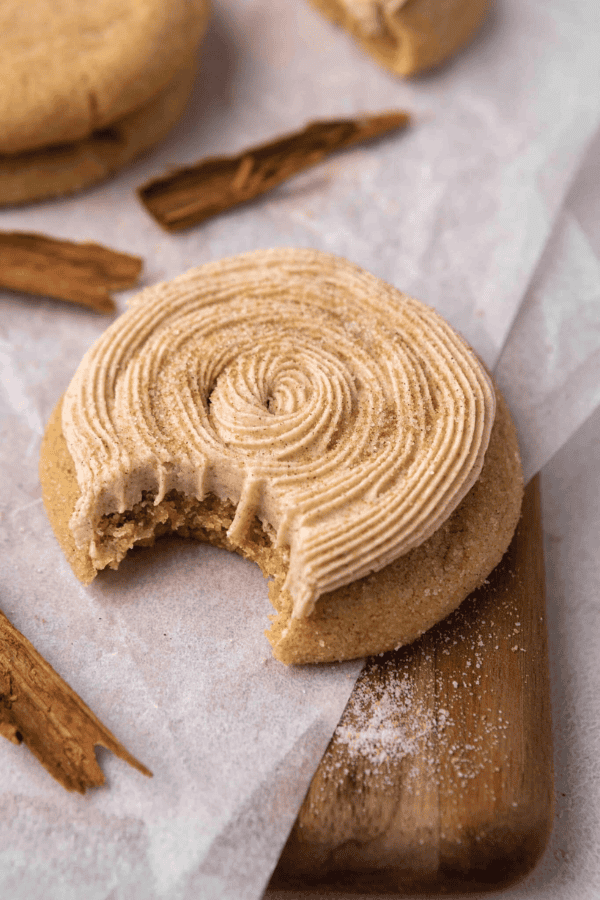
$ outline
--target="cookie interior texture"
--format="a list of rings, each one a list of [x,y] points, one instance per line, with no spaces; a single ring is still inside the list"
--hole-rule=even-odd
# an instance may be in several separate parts
[[[522,474],[515,429],[505,402],[497,391],[496,416],[480,477],[453,513],[429,539],[378,572],[321,596],[310,617],[292,618],[292,598],[282,589],[287,567],[286,552],[273,546],[271,533],[255,518],[242,544],[232,545],[226,535],[235,515],[235,505],[210,494],[201,501],[172,491],[155,507],[153,495],[147,495],[128,512],[106,515],[99,523],[114,569],[133,546],[148,546],[165,533],[204,541],[239,553],[257,563],[265,576],[270,578],[269,597],[276,611],[267,635],[276,658],[287,664],[335,661],[379,653],[409,643],[455,609],[483,581],[500,560],[510,542],[519,517],[522,495]],[[62,432],[61,403],[57,405],[47,427],[42,446],[40,468],[44,502],[53,530],[76,576],[86,584],[97,574],[86,550],[76,547],[68,525],[79,495],[74,465]]]
[[[489,0],[407,0],[403,3],[392,0],[308,0],[311,4],[325,16],[348,32],[383,66],[402,76],[414,75],[440,65],[468,44],[482,22],[489,8]]]

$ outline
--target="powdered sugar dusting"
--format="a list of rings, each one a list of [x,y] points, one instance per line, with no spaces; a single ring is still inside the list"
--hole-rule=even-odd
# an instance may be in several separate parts
[[[356,790],[374,780],[386,786],[401,787],[402,792],[420,792],[426,779],[430,789],[443,783],[454,791],[472,790],[469,785],[483,777],[486,783],[482,787],[492,795],[496,789],[493,782],[513,727],[508,709],[504,709],[497,674],[506,664],[506,652],[515,649],[522,650],[522,622],[518,607],[506,587],[496,595],[494,604],[468,601],[447,620],[411,647],[385,655],[368,663],[337,728],[325,759],[327,779],[340,787],[351,782]],[[507,572],[508,585],[512,582],[513,572]]]
[[[396,670],[390,660],[381,666],[385,681],[370,685],[366,680],[359,682],[353,698],[353,709],[343,717],[334,735],[334,742],[344,747],[348,756],[354,760],[361,758],[375,767],[380,767],[387,762],[397,762],[408,756],[413,755],[425,736],[431,732],[434,726],[433,712],[415,698],[414,684],[408,673]]]

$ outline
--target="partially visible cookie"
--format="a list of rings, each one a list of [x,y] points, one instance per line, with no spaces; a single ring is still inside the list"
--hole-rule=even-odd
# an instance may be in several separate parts
[[[357,39],[361,46],[381,64],[395,73],[404,76],[414,75],[439,65],[463,48],[470,40],[481,24],[488,10],[490,0],[308,0],[314,7]]]
[[[197,70],[196,58],[190,58],[187,65],[160,94],[138,110],[128,114],[107,128],[79,141],[30,151],[22,154],[0,155],[0,205],[15,205],[48,198],[67,195],[100,182],[126,165],[164,137],[181,117],[190,95]]]
[[[16,204],[73,192],[105,178],[162,138],[180,116],[190,94],[197,66],[197,48],[208,21],[208,0],[37,0],[32,4],[6,0],[0,6],[0,178],[0,204]]]
[[[0,9],[0,153],[19,153],[45,146],[81,140],[146,104],[169,85],[180,72],[182,62],[198,44],[205,28],[207,12],[205,0],[37,0],[29,4],[21,0],[3,0]]]

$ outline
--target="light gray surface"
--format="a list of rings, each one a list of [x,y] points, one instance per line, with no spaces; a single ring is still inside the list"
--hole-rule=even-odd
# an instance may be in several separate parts
[[[161,147],[105,185],[67,200],[0,212],[0,226],[103,242],[145,257],[144,284],[173,276],[190,266],[259,246],[310,246],[339,253],[435,306],[463,331],[490,363],[495,363],[531,279],[535,278],[500,363],[507,384],[520,384],[513,401],[531,471],[551,456],[594,408],[598,328],[593,290],[598,231],[587,168],[561,219],[556,217],[600,118],[595,0],[572,5],[565,0],[502,0],[478,41],[446,69],[413,82],[395,81],[301,2],[222,0],[207,38],[202,74],[186,117]],[[4,295],[0,312],[0,378],[2,410],[2,462],[0,538],[4,552],[0,606],[134,754],[156,772],[151,783],[108,754],[101,755],[110,788],[83,799],[65,794],[23,749],[2,742],[0,769],[0,894],[17,898],[192,898],[260,896],[315,767],[352,685],[356,664],[310,671],[286,670],[271,661],[262,631],[269,611],[264,584],[253,567],[210,548],[168,545],[83,589],[75,582],[50,533],[40,502],[36,459],[45,422],[84,351],[105,326],[105,320],[64,304]],[[591,827],[598,805],[591,764],[598,718],[591,648],[599,635],[591,598],[598,595],[598,569],[589,542],[599,528],[585,478],[597,415],[544,472],[546,528],[563,542],[548,542],[558,781],[572,793],[558,804],[570,826],[557,831],[546,862],[520,896],[592,898],[599,872]],[[132,189],[150,175],[214,152],[230,152],[315,119],[393,107],[408,108],[417,117],[412,130],[332,159],[259,202],[179,235],[164,235],[137,203]],[[532,424],[527,392],[546,385],[546,414]],[[570,385],[584,371],[586,387],[569,403]],[[566,394],[562,417],[554,415],[552,390]],[[553,227],[554,250],[539,261]]]

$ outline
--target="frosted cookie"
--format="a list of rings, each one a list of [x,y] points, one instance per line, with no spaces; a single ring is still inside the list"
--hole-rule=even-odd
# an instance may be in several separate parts
[[[197,65],[197,49],[208,20],[208,0],[137,0],[123,2],[82,0],[76,4],[68,0],[42,0],[30,5],[13,0],[0,5],[0,78],[4,87],[0,97],[0,204],[13,204],[68,193],[103,179],[159,140],[177,121],[190,94]]]
[[[254,559],[271,579],[270,596],[277,613],[268,635],[276,657],[286,663],[344,659],[386,650],[412,640],[455,608],[492,570],[510,542],[519,514],[522,486],[517,445],[510,417],[489,376],[465,342],[435,312],[343,259],[309,250],[259,251],[212,263],[143,292],[86,354],[45,433],[40,464],[44,501],[54,530],[76,575],[86,584],[104,567],[116,568],[133,546],[149,544],[168,531],[214,543]]]
[[[489,0],[403,0],[310,0],[311,4],[328,18],[349,32],[382,65],[396,73],[404,76],[413,75],[441,64],[465,46],[481,24],[489,8]]]

